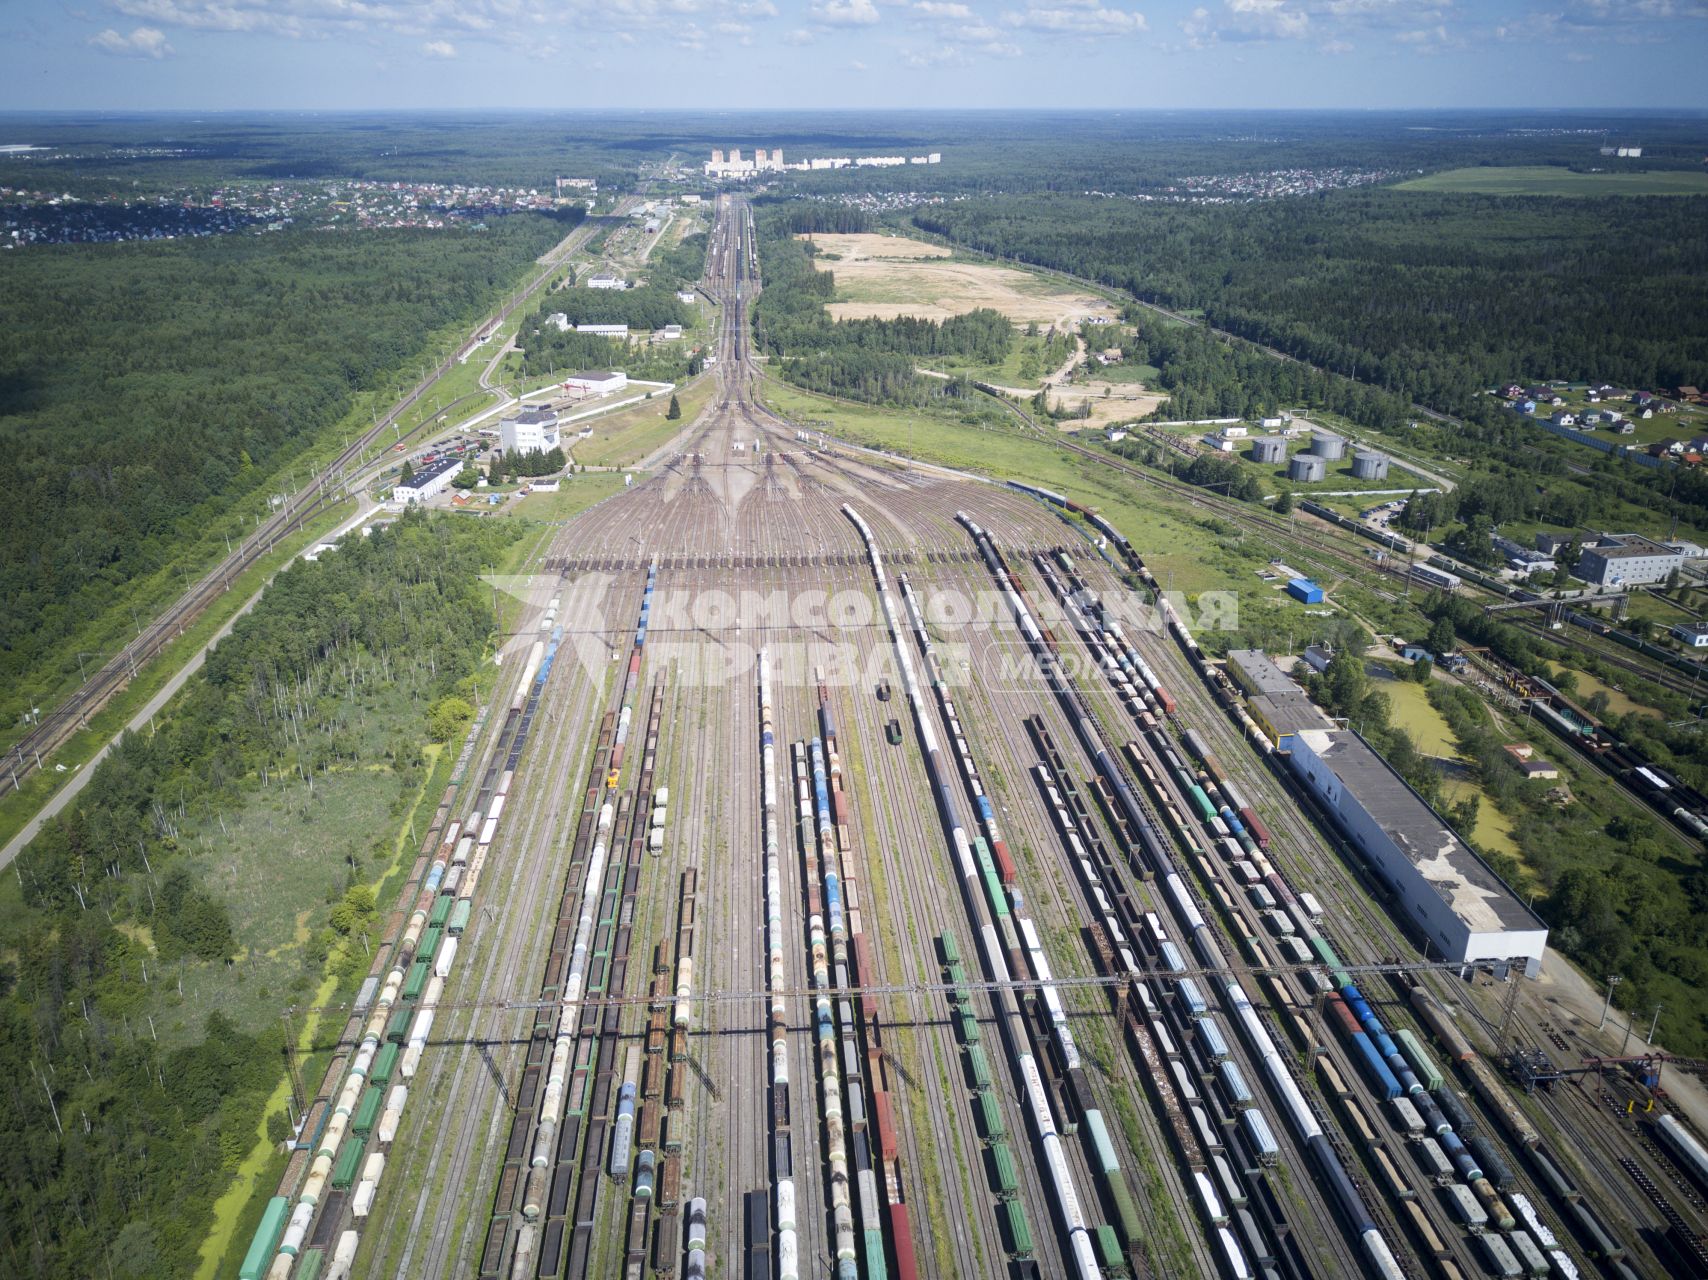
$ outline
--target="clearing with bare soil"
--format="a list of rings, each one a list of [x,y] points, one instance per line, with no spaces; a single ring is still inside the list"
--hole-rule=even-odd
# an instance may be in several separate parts
[[[1042,277],[1010,267],[955,260],[946,248],[906,238],[865,233],[861,234],[820,234],[809,237],[819,251],[818,266],[835,274],[837,299],[826,308],[835,319],[890,318],[902,315],[941,320],[984,307],[994,308],[1018,324],[1034,322],[1069,327],[1090,316],[1113,318],[1116,309],[1108,300],[1064,287]]]

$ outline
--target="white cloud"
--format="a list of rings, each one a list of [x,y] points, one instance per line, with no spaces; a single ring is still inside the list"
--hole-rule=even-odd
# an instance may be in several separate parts
[[[137,27],[127,36],[111,28],[106,29],[88,40],[89,44],[103,52],[119,56],[141,57],[160,60],[175,53],[160,30],[147,27]]]
[[[785,44],[798,47],[814,43],[814,34],[806,28],[795,28],[788,32],[783,38]]]
[[[916,11],[929,17],[966,20],[973,18],[973,13],[967,5],[960,3],[951,3],[944,0],[917,0],[913,7]]]
[[[1351,42],[1339,39],[1329,39],[1319,46],[1319,52],[1328,55],[1344,55],[1353,52],[1355,47]]]
[[[422,43],[422,53],[427,57],[439,59],[453,59],[458,56],[456,46],[447,40],[435,40]]]
[[[857,59],[849,61],[848,65],[849,69],[858,72],[864,73],[869,69],[866,63]]]
[[[1413,29],[1395,33],[1394,40],[1424,54],[1434,54],[1450,49],[1462,47],[1463,41],[1451,33],[1445,24],[1438,24],[1432,27]]]
[[[735,7],[737,15],[748,18],[774,18],[779,16],[779,10],[771,0],[754,0],[750,3],[738,3]]]
[[[1142,12],[1100,7],[1041,8],[1004,12],[1002,22],[1012,28],[1087,36],[1135,33],[1145,30],[1148,25]]]
[[[302,33],[302,23],[295,15],[282,12],[270,12],[262,7],[236,0],[231,3],[223,3],[212,0],[174,0],[114,0],[112,7],[125,15],[193,29],[228,31],[272,30],[294,35]]]
[[[1178,24],[1191,47],[1204,48],[1222,41],[1243,42],[1302,38],[1310,33],[1311,15],[1304,7],[1289,5],[1288,0],[1223,0],[1221,11],[1213,11],[1204,7],[1197,8]],[[1387,0],[1327,0],[1328,4],[1380,7]]]
[[[853,26],[874,24],[879,21],[879,12],[871,0],[813,0],[812,13],[815,18],[830,25]]]

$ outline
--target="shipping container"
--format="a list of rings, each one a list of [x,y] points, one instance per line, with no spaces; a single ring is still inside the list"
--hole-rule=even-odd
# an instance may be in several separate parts
[[[1092,1233],[1092,1239],[1098,1263],[1106,1270],[1112,1270],[1125,1265],[1125,1260],[1121,1250],[1119,1240],[1113,1227],[1108,1224],[1099,1224]]]
[[[1413,1032],[1404,1027],[1391,1030],[1392,1036],[1405,1059],[1426,1089],[1433,1091],[1442,1088],[1443,1077],[1432,1056]]]
[[[270,1198],[238,1272],[240,1280],[258,1280],[267,1273],[289,1217],[289,1200],[282,1195]]]

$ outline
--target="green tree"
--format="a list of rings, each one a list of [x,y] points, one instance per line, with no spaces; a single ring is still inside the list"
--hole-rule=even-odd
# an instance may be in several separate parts
[[[1289,514],[1294,510],[1295,504],[1294,493],[1290,490],[1282,490],[1274,505],[1274,511],[1278,514]]]
[[[1456,643],[1456,633],[1451,619],[1444,614],[1435,620],[1428,633],[1426,647],[1438,657],[1453,651]]]
[[[414,468],[410,460],[406,458],[402,464],[399,476],[399,484],[406,484],[413,479],[415,472]]]
[[[681,408],[678,397],[672,393],[666,415],[667,420],[677,420],[681,418],[682,414]]]
[[[452,487],[462,490],[471,490],[477,486],[480,478],[480,472],[471,464],[466,464],[451,481]]]
[[[436,743],[444,743],[457,739],[465,732],[474,715],[474,708],[464,699],[455,695],[447,695],[430,706],[428,713],[428,735],[430,740]]]
[[[1410,672],[1410,676],[1414,683],[1427,686],[1431,680],[1433,665],[1429,658],[1422,658],[1414,662]]]

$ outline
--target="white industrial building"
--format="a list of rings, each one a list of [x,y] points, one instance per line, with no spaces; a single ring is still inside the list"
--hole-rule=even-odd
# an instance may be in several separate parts
[[[788,171],[811,171],[859,167],[890,167],[908,165],[933,165],[941,162],[941,152],[911,156],[820,157],[793,164],[784,163],[783,149],[779,147],[768,151],[763,148],[756,149],[752,159],[744,159],[739,149],[731,149],[727,154],[721,149],[712,150],[710,159],[704,166],[704,175],[713,178],[733,178],[745,180],[760,174]]]
[[[562,384],[565,391],[573,395],[586,396],[602,395],[622,390],[628,385],[628,377],[623,371],[588,371],[567,375]]]
[[[591,323],[587,324],[578,324],[574,327],[576,332],[608,337],[625,338],[629,337],[629,326],[625,324],[608,324]]]
[[[1595,542],[1585,542],[1573,571],[1578,578],[1593,585],[1615,588],[1623,588],[1646,583],[1665,581],[1672,572],[1682,568],[1684,556],[1673,547],[1634,533],[1602,534]]]
[[[462,458],[443,458],[423,468],[406,481],[401,481],[392,488],[392,502],[401,505],[427,501],[448,487],[455,476],[461,471],[465,464]]]
[[[1395,894],[1398,911],[1429,940],[1429,957],[1466,965],[1511,963],[1532,978],[1539,974],[1548,934],[1547,925],[1519,900],[1511,889],[1359,735],[1349,729],[1301,728],[1293,736],[1288,763]]]
[[[547,452],[560,446],[561,441],[557,414],[548,408],[529,408],[500,422],[500,445],[507,455],[535,452]]]
[[[627,283],[623,278],[608,274],[598,274],[588,278],[585,286],[591,289],[613,290],[620,291],[627,288]]]

